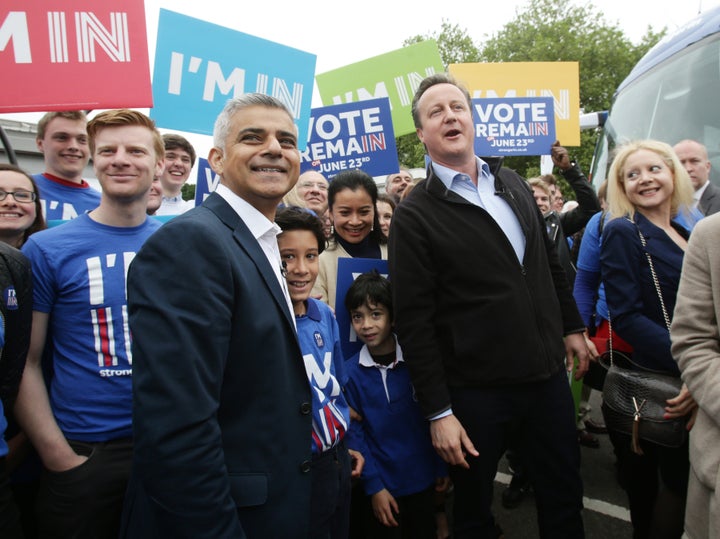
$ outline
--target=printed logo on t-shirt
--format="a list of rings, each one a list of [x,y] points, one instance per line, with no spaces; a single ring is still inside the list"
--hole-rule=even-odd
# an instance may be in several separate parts
[[[85,262],[88,274],[90,311],[94,340],[94,346],[99,367],[105,367],[100,372],[102,377],[131,376],[132,355],[130,345],[129,324],[127,304],[111,306],[105,303],[107,297],[112,294],[111,290],[119,285],[125,286],[129,266],[136,253],[130,251],[118,253],[107,253],[103,256],[88,257]]]
[[[8,310],[18,310],[18,301],[16,293],[14,286],[9,286],[4,290],[3,295],[4,301],[6,306]]]

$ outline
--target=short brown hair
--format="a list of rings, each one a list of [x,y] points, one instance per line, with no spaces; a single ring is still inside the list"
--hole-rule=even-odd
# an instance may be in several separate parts
[[[37,133],[36,138],[40,140],[44,139],[47,127],[52,120],[59,117],[74,121],[83,121],[87,122],[87,115],[82,111],[54,111],[44,114],[38,122],[37,127]]]
[[[104,128],[110,127],[129,126],[139,126],[148,128],[152,132],[153,138],[153,146],[158,162],[164,158],[165,146],[162,137],[155,126],[155,122],[143,113],[129,109],[115,109],[99,113],[89,122],[87,127],[89,143],[91,154],[94,154],[95,148],[95,138],[98,132]]]
[[[194,148],[188,140],[182,136],[177,134],[168,133],[161,136],[164,142],[164,150],[167,151],[177,149],[184,151],[190,156],[191,162],[191,166],[194,166],[196,159],[196,153]]]
[[[412,101],[411,110],[413,121],[416,128],[422,127],[418,109],[418,104],[419,100],[426,91],[433,86],[440,84],[450,84],[457,87],[467,99],[468,108],[472,111],[472,99],[468,90],[451,75],[447,73],[438,73],[429,76],[422,80],[416,91]]]

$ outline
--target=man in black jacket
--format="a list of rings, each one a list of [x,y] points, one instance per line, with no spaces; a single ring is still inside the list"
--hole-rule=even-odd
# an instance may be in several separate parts
[[[426,77],[415,94],[412,109],[417,133],[431,158],[426,177],[395,212],[390,238],[389,261],[394,288],[397,332],[419,401],[429,421],[434,447],[449,465],[455,487],[454,537],[495,537],[495,525],[491,510],[493,480],[511,429],[519,429],[521,448],[536,491],[541,537],[583,537],[582,487],[572,399],[565,369],[565,356],[580,359],[576,375],[581,376],[587,368],[589,353],[582,333],[583,327],[568,282],[526,181],[494,160],[482,160],[473,156],[474,130],[470,94],[445,73]]]
[[[553,239],[557,250],[559,259],[565,270],[571,285],[574,281],[576,271],[567,242],[567,238],[582,230],[593,215],[601,210],[600,202],[592,186],[576,163],[570,160],[567,150],[556,140],[551,149],[551,156],[553,163],[559,170],[570,186],[574,191],[578,205],[571,210],[564,212],[551,211],[545,214],[545,220],[555,233]],[[540,178],[545,180],[545,175]]]

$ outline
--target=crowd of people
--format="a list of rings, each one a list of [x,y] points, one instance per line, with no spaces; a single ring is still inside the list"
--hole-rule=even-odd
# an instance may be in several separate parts
[[[720,537],[716,488],[719,467],[715,362],[720,358],[720,251],[715,246],[720,220],[720,189],[709,181],[711,168],[706,148],[698,141],[635,141],[618,148],[606,181],[598,194],[559,141],[549,148],[553,163],[575,194],[576,204],[568,208],[553,174],[526,180],[496,159],[475,156],[471,97],[464,87],[444,72],[422,80],[412,101],[412,118],[429,160],[425,178],[417,181],[405,167],[386,177],[383,191],[362,169],[343,171],[329,180],[315,170],[301,174],[297,132],[291,112],[276,98],[253,93],[230,99],[215,121],[209,164],[220,179],[216,190],[198,207],[181,197],[197,156],[190,142],[176,134],[161,135],[146,115],[126,108],[101,112],[89,121],[81,112],[48,112],[38,124],[37,142],[46,170],[33,176],[13,165],[0,165],[0,316],[0,534],[3,538],[284,537],[323,539],[503,537],[491,507],[499,460],[506,454],[514,473],[502,505],[515,508],[528,490],[534,491],[541,537],[584,538],[580,445],[598,447],[596,434],[607,432],[614,449],[619,485],[627,492],[634,538]],[[598,357],[610,350],[630,358],[630,366],[682,378],[682,390],[665,404],[665,419],[685,418],[689,436],[681,447],[666,447],[590,419],[590,373],[575,404],[568,379],[598,370]],[[338,261],[342,258],[388,260],[389,276],[373,271],[359,274],[346,292],[338,294]],[[344,309],[361,347],[345,358],[336,314]],[[81,177],[91,156],[100,192]]]

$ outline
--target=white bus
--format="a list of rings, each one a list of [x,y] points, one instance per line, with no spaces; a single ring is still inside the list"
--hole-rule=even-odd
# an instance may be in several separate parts
[[[605,179],[610,162],[609,155],[615,146],[630,140],[653,138],[673,145],[683,139],[694,139],[706,145],[712,165],[712,181],[720,184],[720,6],[699,15],[672,34],[665,37],[642,58],[616,91],[612,106],[595,149],[591,171],[593,183],[597,186]]]

